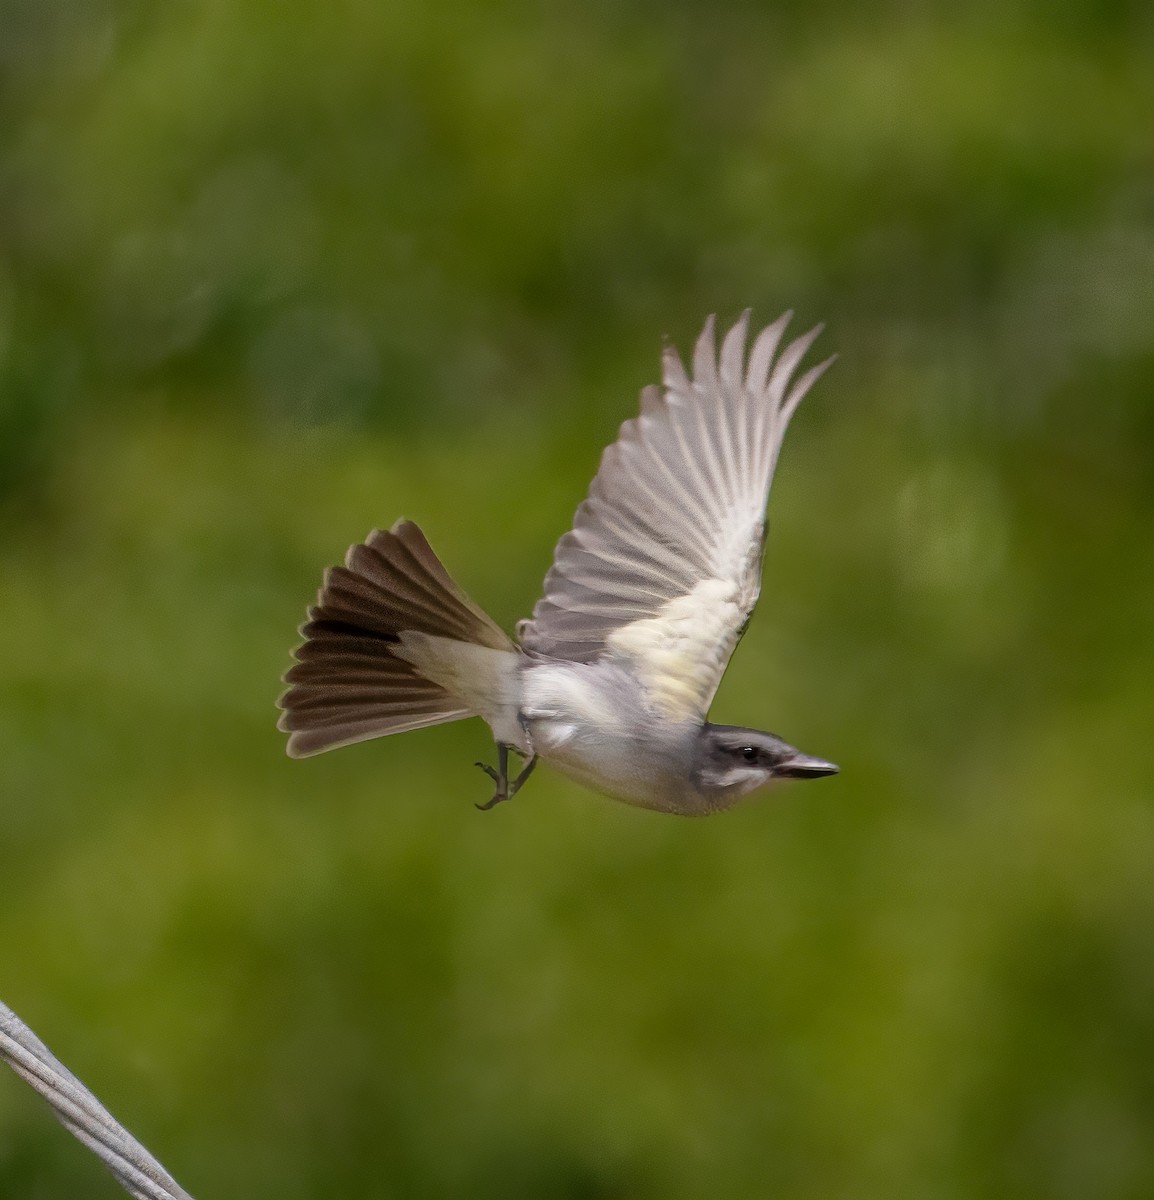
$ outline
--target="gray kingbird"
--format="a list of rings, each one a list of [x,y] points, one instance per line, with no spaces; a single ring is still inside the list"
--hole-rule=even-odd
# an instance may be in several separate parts
[[[833,775],[836,765],[797,750],[773,733],[707,721],[709,705],[759,596],[768,494],[784,434],[796,407],[833,358],[793,377],[821,325],[777,351],[791,313],[759,332],[746,357],[747,310],[716,349],[712,316],[696,343],[690,378],[674,348],[663,353],[663,387],[642,390],[640,415],[623,423],[575,516],[573,528],[560,539],[532,617],[518,623],[514,642],[452,580],[416,524],[403,520],[351,547],[343,565],[329,568],[287,675],[279,728],[288,732],[288,755],[300,758],[359,741],[472,716],[485,719],[497,743],[497,767],[478,763],[496,786],[484,809],[514,796],[541,758],[593,790],[637,806],[682,815],[717,813],[771,780]],[[508,776],[509,750],[524,760],[518,775]]]

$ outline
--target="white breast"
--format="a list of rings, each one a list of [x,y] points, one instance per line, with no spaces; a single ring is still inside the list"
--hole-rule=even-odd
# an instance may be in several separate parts
[[[688,782],[696,725],[665,720],[645,705],[641,687],[631,674],[612,664],[539,663],[526,669],[523,677],[522,710],[537,754],[566,774],[590,788],[635,805],[667,811],[683,811],[690,802]]]

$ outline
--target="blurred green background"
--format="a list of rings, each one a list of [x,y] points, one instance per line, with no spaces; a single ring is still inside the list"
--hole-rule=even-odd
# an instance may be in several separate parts
[[[1136,0],[932,4],[559,2],[0,0],[0,993],[200,1197],[527,1197],[535,1200],[1149,1198],[1154,1181],[1154,12]],[[614,806],[543,770],[515,803],[479,816],[488,731],[473,721],[289,763],[274,725],[278,679],[321,570],[374,525],[415,518],[465,587],[506,626],[525,614],[604,445],[656,375],[662,335],[687,350],[708,311],[729,322],[748,303],[763,322],[790,306],[842,357],[798,415],[776,480],[763,602],[713,708],[716,718],[766,726],[843,766],[837,780],[788,788],[705,822]],[[27,1199],[121,1194],[16,1078],[0,1076],[0,1196]]]

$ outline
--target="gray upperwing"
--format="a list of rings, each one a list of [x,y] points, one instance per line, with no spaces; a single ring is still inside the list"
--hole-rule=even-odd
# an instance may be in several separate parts
[[[623,423],[617,441],[606,449],[587,497],[577,510],[572,529],[561,538],[533,615],[517,627],[521,642],[528,651],[583,663],[611,654],[626,660],[642,683],[652,704],[673,719],[705,715],[737,640],[758,598],[766,503],[782,439],[798,404],[832,359],[811,368],[794,381],[794,372],[822,327],[807,332],[777,353],[790,313],[759,333],[746,360],[747,311],[726,335],[718,355],[711,316],[695,346],[692,379],[671,346],[663,353],[663,389],[645,388],[639,416]]]

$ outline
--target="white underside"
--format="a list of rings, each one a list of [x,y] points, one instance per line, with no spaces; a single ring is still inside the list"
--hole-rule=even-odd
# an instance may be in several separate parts
[[[542,758],[586,787],[634,805],[671,812],[698,812],[700,799],[689,784],[696,723],[666,721],[645,704],[642,690],[633,674],[614,664],[537,663],[530,666],[523,673],[522,711],[535,749]]]
[[[655,706],[628,659],[588,664],[530,660],[518,651],[501,651],[411,631],[402,633],[395,652],[489,723],[495,739],[527,755],[535,753],[566,775],[593,790],[634,805],[668,812],[695,814],[713,810],[692,785],[693,753],[700,722],[692,717],[673,719]]]

